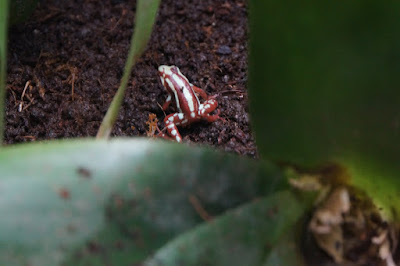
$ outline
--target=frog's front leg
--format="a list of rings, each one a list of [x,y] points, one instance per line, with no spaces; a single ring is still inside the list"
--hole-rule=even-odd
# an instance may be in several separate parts
[[[203,90],[196,86],[192,84],[190,84],[190,85],[194,92],[196,92],[202,99],[207,100],[209,97],[208,96]]]
[[[177,128],[178,125],[185,125],[188,123],[188,119],[186,117],[183,113],[173,113],[175,114],[171,114],[165,117],[164,122],[167,129],[167,131],[168,135],[175,139],[177,142],[181,142],[182,140],[182,138]]]
[[[169,93],[168,97],[167,97],[165,102],[162,107],[162,110],[165,111],[169,106],[172,101],[172,98],[170,94]]]
[[[212,115],[209,114],[214,111],[217,108],[218,104],[216,100],[214,99],[209,99],[200,105],[199,110],[199,116],[209,122],[213,122],[217,120],[217,119],[221,119],[221,117],[219,117],[219,109],[217,113],[218,114]]]

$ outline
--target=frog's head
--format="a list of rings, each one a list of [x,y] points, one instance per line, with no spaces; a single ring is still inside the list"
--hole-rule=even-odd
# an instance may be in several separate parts
[[[159,76],[163,78],[164,78],[168,75],[172,75],[175,72],[177,72],[177,67],[172,65],[173,66],[162,65],[161,66],[160,65],[158,69],[159,73]]]
[[[170,66],[164,65],[160,65],[158,69],[159,75],[161,82],[164,87],[167,87],[165,83],[165,79],[171,79],[173,74],[179,73],[179,69],[175,66],[174,65]]]

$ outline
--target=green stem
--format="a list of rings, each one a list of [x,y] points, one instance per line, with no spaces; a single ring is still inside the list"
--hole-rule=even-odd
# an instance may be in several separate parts
[[[0,0],[0,144],[4,143],[3,142],[4,134],[4,124],[5,102],[6,80],[7,58],[7,42],[8,20],[8,0]]]
[[[128,59],[126,63],[123,75],[120,85],[117,91],[103,120],[96,137],[99,139],[108,138],[115,123],[117,118],[117,116],[123,100],[129,79],[132,68],[136,60],[134,56],[134,50],[131,45],[131,48],[129,52]],[[134,37],[133,35],[130,43],[133,43]]]
[[[144,50],[149,39],[156,16],[160,0],[138,0],[137,5],[135,24],[134,34],[132,35],[130,48],[122,79],[119,87],[104,118],[97,134],[97,139],[106,139],[109,137],[118,115],[119,110],[120,110],[127,86],[132,68]]]

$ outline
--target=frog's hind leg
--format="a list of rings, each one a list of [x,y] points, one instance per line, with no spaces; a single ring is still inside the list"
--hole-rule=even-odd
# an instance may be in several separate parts
[[[217,113],[214,115],[210,115],[210,113],[214,111],[217,108],[218,104],[216,100],[214,99],[210,99],[201,104],[200,109],[200,116],[204,119],[209,122],[213,122],[219,119],[224,120],[224,119],[219,116],[220,112],[220,110],[217,110]]]
[[[192,88],[195,92],[196,93],[203,99],[206,100],[208,99],[208,96],[205,91],[196,86],[192,84],[190,84]]]
[[[184,125],[188,122],[183,113],[174,113],[176,114],[171,114],[165,117],[164,122],[167,129],[167,134],[177,141],[177,142],[181,142],[182,140],[182,138],[178,130],[177,125]]]
[[[205,116],[212,112],[217,108],[218,104],[216,100],[214,99],[209,99],[201,104],[199,110],[200,108],[199,112],[200,116]]]

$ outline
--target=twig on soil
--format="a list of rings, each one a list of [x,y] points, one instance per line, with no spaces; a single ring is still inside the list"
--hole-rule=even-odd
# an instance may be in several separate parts
[[[52,11],[51,12],[44,16],[38,19],[38,22],[42,23],[48,20],[53,18],[62,13],[62,11],[61,10],[54,7],[50,7],[48,8]]]
[[[125,17],[127,13],[127,10],[125,9],[123,9],[120,17],[116,23],[112,27],[110,30],[110,32],[114,31],[121,23],[122,21]]]
[[[38,88],[40,97],[44,100],[45,100],[45,95],[46,91],[42,83],[36,75],[34,76],[34,80],[36,84],[36,85]]]
[[[226,90],[218,92],[218,95],[222,95],[235,94],[235,93],[240,94],[244,94],[244,92],[240,90],[234,89],[230,90]]]
[[[11,85],[6,89],[9,89],[12,94],[13,98],[14,98],[15,106],[19,105],[18,104],[18,102],[16,94],[14,91],[15,87],[13,90],[13,88]]]
[[[78,71],[76,67],[74,67],[67,65],[61,65],[55,70],[57,71],[64,70],[68,70],[70,73],[66,80],[63,81],[63,83],[66,83],[71,85],[71,96],[73,102],[74,100],[74,94],[75,82],[77,78],[77,75]]]
[[[29,86],[29,88],[33,87],[31,85],[31,81],[27,81],[24,88],[21,96],[20,103],[18,109],[19,113],[20,112],[23,110],[24,110],[30,106],[33,101],[34,100],[29,97],[28,98],[30,99],[30,103],[25,107],[23,106],[24,104],[24,99],[26,92],[26,91]]]
[[[104,90],[104,86],[100,79],[97,79],[98,82],[101,89],[100,97],[102,101],[103,105],[105,101],[104,99],[103,90]]]
[[[164,114],[164,118],[166,115],[166,114],[161,105],[157,102],[157,104],[163,112]]]
[[[31,135],[26,135],[28,136],[22,136],[22,138],[27,139],[34,141],[36,141],[36,137]]]

